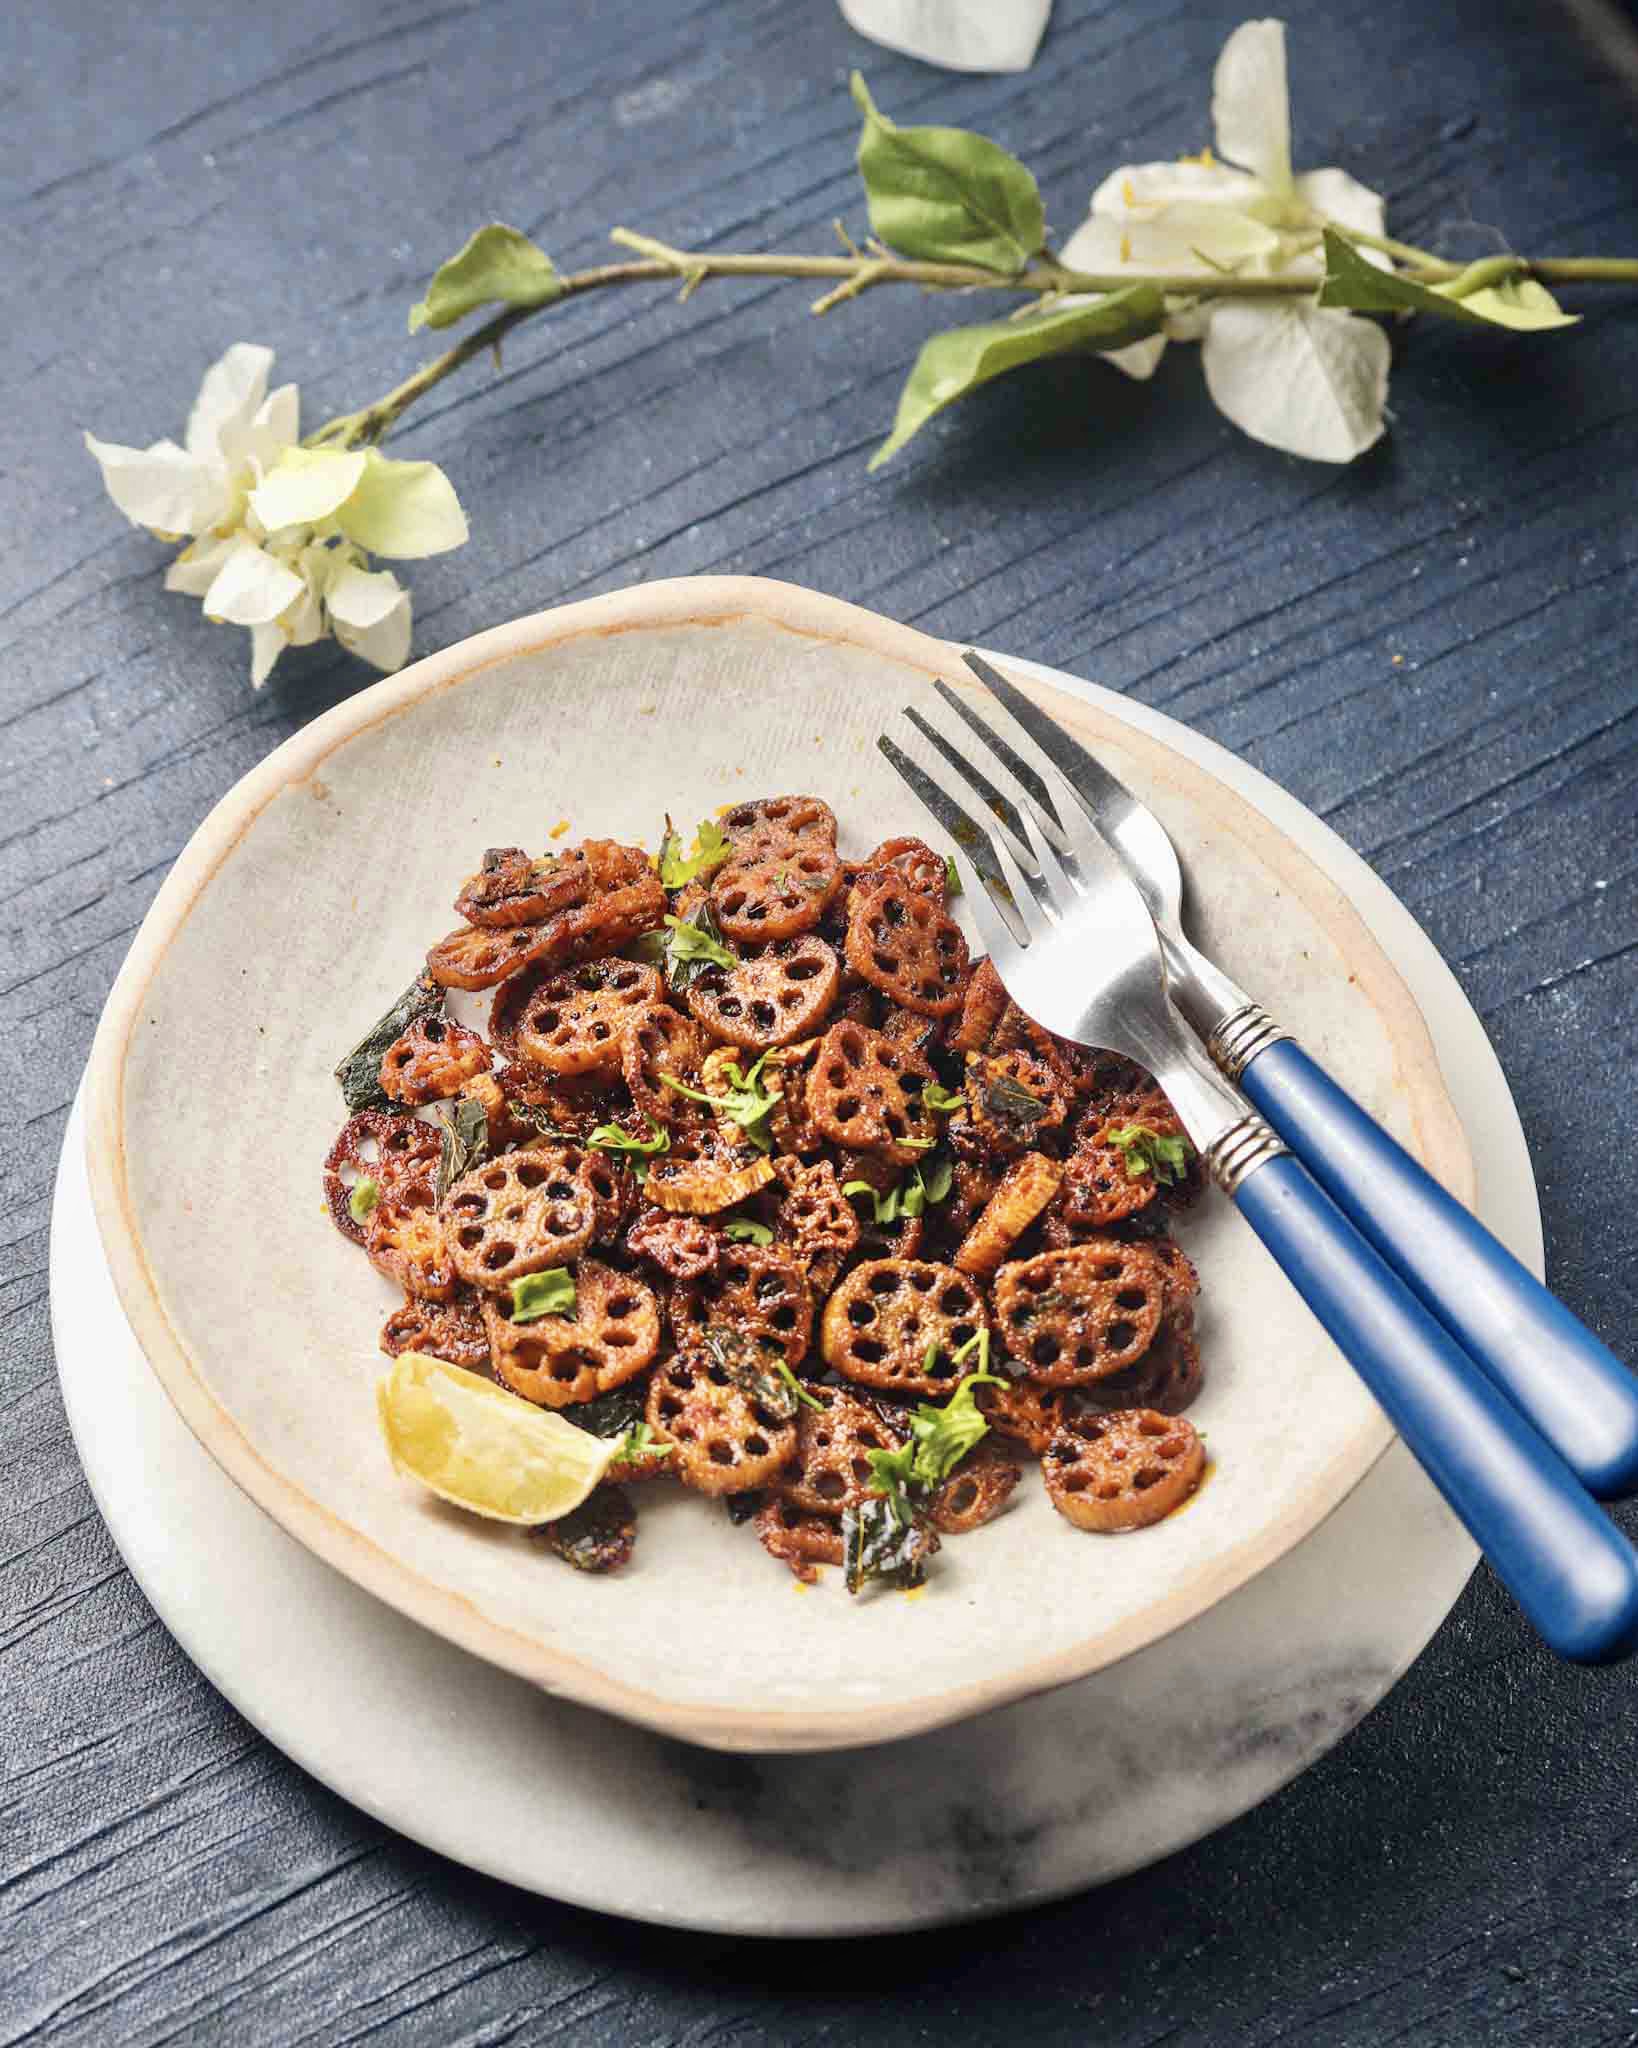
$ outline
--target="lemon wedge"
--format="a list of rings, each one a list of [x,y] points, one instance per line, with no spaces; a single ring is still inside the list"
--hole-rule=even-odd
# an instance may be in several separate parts
[[[468,1371],[431,1356],[408,1351],[400,1355],[376,1386],[380,1426],[396,1472],[412,1477],[440,1497],[474,1513],[508,1523],[532,1526],[554,1521],[582,1504],[601,1480],[618,1447],[619,1438],[602,1439]]]

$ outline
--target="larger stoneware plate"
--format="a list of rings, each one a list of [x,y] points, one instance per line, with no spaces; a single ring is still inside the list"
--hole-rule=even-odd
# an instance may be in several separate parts
[[[737,794],[812,789],[835,804],[845,843],[861,851],[894,826],[924,828],[872,744],[881,719],[938,675],[957,677],[952,649],[837,602],[753,579],[701,579],[648,586],[497,628],[364,693],[287,743],[220,804],[176,865],[133,948],[99,1032],[89,1079],[88,1154],[97,1213],[123,1303],[147,1355],[192,1429],[250,1495],[324,1559],[429,1628],[555,1692],[715,1748],[762,1750],[839,1747],[909,1735],[1098,1670],[1199,1614],[1286,1552],[1342,1500],[1389,1443],[1389,1426],[1227,1205],[1208,1201],[1184,1234],[1203,1276],[1209,1387],[1196,1412],[1213,1454],[1211,1479],[1188,1511],[1140,1537],[1101,1541],[1074,1534],[1032,1487],[1012,1514],[945,1551],[926,1595],[849,1601],[834,1582],[801,1597],[742,1530],[687,1496],[654,1503],[635,1567],[618,1582],[576,1577],[512,1534],[462,1519],[392,1475],[375,1432],[372,1386],[385,1289],[324,1221],[315,1168],[341,1115],[330,1067],[404,981],[482,844],[540,843],[551,823],[653,843],[662,811],[693,819]],[[1227,788],[1158,742],[1044,689],[1038,694],[1162,809],[1195,883],[1198,936],[1462,1197],[1471,1194],[1469,1158],[1418,1012],[1367,928],[1318,868]]]

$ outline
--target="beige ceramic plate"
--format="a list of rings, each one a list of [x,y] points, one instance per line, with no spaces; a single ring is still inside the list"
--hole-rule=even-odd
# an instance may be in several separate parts
[[[987,1530],[947,1544],[926,1592],[848,1601],[835,1577],[804,1593],[717,1509],[690,1496],[647,1497],[637,1563],[616,1582],[574,1575],[515,1532],[468,1520],[392,1474],[374,1424],[375,1331],[392,1298],[324,1217],[317,1166],[342,1113],[330,1067],[405,983],[484,844],[540,845],[552,824],[653,843],[662,811],[691,820],[739,794],[812,789],[837,808],[845,847],[861,851],[890,831],[928,829],[872,745],[880,720],[937,674],[959,680],[952,649],[855,608],[772,582],[701,578],[652,585],[498,627],[365,692],[289,741],[217,806],[175,866],[138,937],[105,1014],[89,1071],[89,1162],[99,1221],[124,1306],[154,1368],[195,1433],[254,1499],[322,1558],[432,1630],[559,1693],[692,1740],[732,1750],[823,1749],[906,1736],[1093,1672],[1194,1617],[1295,1545],[1348,1493],[1390,1440],[1385,1420],[1227,1204],[1208,1200],[1182,1232],[1202,1271],[1207,1390],[1196,1411],[1213,1459],[1209,1482],[1189,1508],[1152,1531],[1110,1540],[1075,1534],[1030,1481],[1019,1506]],[[1198,937],[1461,1196],[1471,1195],[1471,1164],[1419,1013],[1370,933],[1330,882],[1236,794],[1147,735],[1031,685],[1158,807],[1177,839],[1195,889]]]

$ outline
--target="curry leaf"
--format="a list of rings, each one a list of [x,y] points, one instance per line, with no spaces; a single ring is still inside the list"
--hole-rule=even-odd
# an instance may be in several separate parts
[[[495,304],[517,307],[539,307],[558,297],[563,287],[551,259],[527,236],[505,224],[491,223],[476,231],[460,251],[435,272],[425,296],[409,313],[409,331],[450,326],[484,305]]]
[[[862,77],[855,71],[850,87],[864,120],[857,151],[858,168],[865,185],[872,229],[881,240],[911,259],[972,264],[1008,275],[1024,268],[1042,247],[1045,230],[1044,207],[1034,175],[1017,159],[991,140],[969,131],[944,127],[901,128],[876,108]]]
[[[488,1129],[486,1113],[479,1101],[463,1098],[445,1106],[439,1163],[435,1179],[435,1198],[441,1203],[450,1186],[483,1161],[488,1151]]]
[[[722,943],[721,932],[710,904],[705,903],[692,923],[668,914],[660,951],[660,957],[668,989],[680,993],[714,967],[731,967],[737,964],[736,956]]]
[[[902,1522],[890,1501],[881,1495],[869,1495],[859,1504],[844,1511],[841,1519],[846,1587],[850,1594],[856,1594],[872,1581],[879,1581],[909,1591],[926,1582],[927,1561],[937,1542],[935,1535],[913,1517]]]
[[[337,1066],[334,1071],[350,1115],[371,1107],[390,1106],[390,1100],[380,1086],[380,1064],[387,1050],[416,1020],[436,1014],[443,1008],[444,991],[425,977],[418,977]]]
[[[1534,332],[1576,324],[1579,316],[1566,314],[1544,287],[1521,273],[1516,275],[1473,287],[1475,273],[1481,278],[1489,273],[1489,260],[1440,285],[1429,286],[1371,264],[1355,243],[1329,227],[1324,236],[1326,271],[1319,293],[1320,306],[1371,312],[1422,312],[1468,324]]]
[[[531,1322],[550,1314],[570,1314],[576,1306],[576,1290],[574,1276],[567,1268],[558,1267],[527,1275],[510,1283],[513,1306],[510,1319],[515,1323]]]
[[[646,1398],[643,1382],[628,1383],[575,1406],[573,1417],[575,1425],[600,1438],[629,1437],[644,1420]]]
[[[908,442],[936,413],[996,378],[1032,362],[1075,351],[1120,349],[1159,330],[1163,312],[1163,297],[1153,285],[1140,283],[1085,303],[1019,321],[1005,320],[944,330],[924,344],[901,393],[893,430],[871,458],[870,468],[879,467]]]

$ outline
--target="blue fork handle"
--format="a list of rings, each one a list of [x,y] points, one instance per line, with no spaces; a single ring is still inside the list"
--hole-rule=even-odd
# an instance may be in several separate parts
[[[1542,1439],[1352,1226],[1296,1158],[1285,1153],[1250,1171],[1234,1194],[1243,1215],[1364,1381],[1544,1640],[1561,1657],[1588,1664],[1615,1661],[1638,1649],[1638,1556],[1551,1446]]]
[[[1284,1039],[1256,1054],[1240,1078],[1239,1086],[1340,1207],[1595,1495],[1618,1499],[1638,1489],[1638,1381],[1609,1348],[1556,1299],[1295,1043]]]

